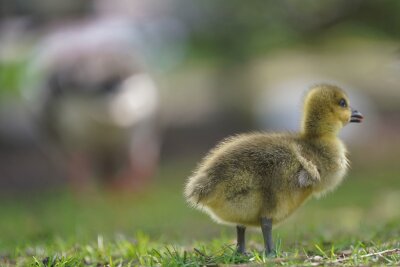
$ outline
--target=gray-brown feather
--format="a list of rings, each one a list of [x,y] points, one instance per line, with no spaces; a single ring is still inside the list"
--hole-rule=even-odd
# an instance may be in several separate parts
[[[295,135],[288,134],[284,135],[268,135],[261,133],[243,135],[228,139],[224,141],[205,158],[187,184],[186,192],[186,196],[195,200],[191,204],[196,204],[200,201],[208,196],[218,184],[227,180],[229,185],[225,187],[225,196],[227,200],[232,200],[248,194],[254,190],[258,190],[262,192],[265,203],[269,208],[273,208],[276,201],[276,193],[280,192],[284,189],[303,186],[310,186],[312,182],[311,176],[304,168],[301,163],[297,158],[296,152],[292,145],[297,139]],[[245,179],[240,179],[236,182],[233,178],[238,174],[244,174]]]

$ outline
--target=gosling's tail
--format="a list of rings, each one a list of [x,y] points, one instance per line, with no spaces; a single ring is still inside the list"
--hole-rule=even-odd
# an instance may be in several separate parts
[[[206,200],[207,196],[209,196],[212,191],[213,186],[207,178],[208,178],[206,174],[202,173],[195,173],[189,178],[184,191],[184,195],[188,203],[194,207],[198,207],[199,206]]]

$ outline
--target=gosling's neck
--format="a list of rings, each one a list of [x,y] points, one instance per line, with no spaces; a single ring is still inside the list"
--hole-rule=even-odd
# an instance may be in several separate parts
[[[340,122],[331,122],[327,120],[322,119],[320,114],[310,115],[312,114],[306,114],[302,121],[300,133],[301,137],[311,140],[312,139],[328,139],[333,140],[337,139],[338,134],[341,127]]]

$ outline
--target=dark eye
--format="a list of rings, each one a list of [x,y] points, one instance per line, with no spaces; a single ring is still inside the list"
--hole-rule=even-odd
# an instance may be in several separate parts
[[[347,103],[345,99],[341,99],[339,102],[339,105],[344,108],[347,107]]]

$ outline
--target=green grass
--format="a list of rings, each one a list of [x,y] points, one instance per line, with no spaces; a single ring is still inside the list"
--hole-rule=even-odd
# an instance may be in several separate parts
[[[1,256],[0,266],[128,266],[213,266],[225,264],[229,265],[236,264],[247,264],[251,266],[268,263],[272,265],[278,264],[283,265],[320,265],[331,264],[364,265],[371,264],[398,265],[400,261],[400,242],[394,238],[390,241],[384,243],[371,241],[365,242],[353,240],[337,240],[335,244],[319,240],[308,241],[304,246],[298,245],[284,249],[279,245],[276,257],[265,257],[260,250],[260,244],[250,243],[250,249],[248,255],[241,255],[237,254],[232,240],[225,237],[215,238],[207,242],[197,242],[190,246],[175,245],[169,244],[165,241],[151,241],[147,235],[138,233],[133,239],[121,236],[108,240],[99,235],[95,241],[83,244],[66,242],[60,239],[54,240],[52,244],[45,246],[26,247],[25,249],[17,249],[11,254]],[[278,239],[278,244],[282,240]]]
[[[39,196],[3,198],[0,202],[0,266],[204,266],[242,264],[242,266],[272,265],[304,265],[308,266],[327,265],[400,265],[400,208],[400,183],[398,167],[372,168],[355,168],[338,190],[319,200],[311,200],[288,220],[274,230],[274,239],[277,246],[277,257],[265,257],[262,253],[262,239],[259,231],[249,231],[247,236],[248,256],[238,255],[235,251],[235,228],[215,224],[205,215],[188,207],[181,194],[184,180],[195,164],[168,164],[162,168],[150,187],[144,192],[126,195],[106,193],[97,193],[75,196],[65,191],[49,193]]]

